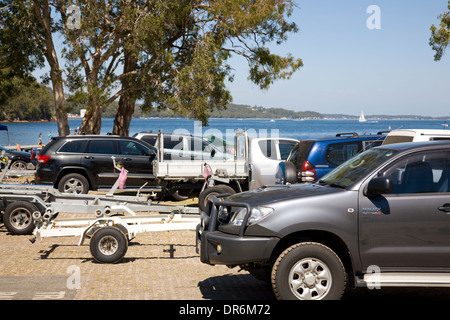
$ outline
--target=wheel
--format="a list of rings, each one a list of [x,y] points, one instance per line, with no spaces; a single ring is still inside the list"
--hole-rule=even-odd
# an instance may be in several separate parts
[[[340,299],[345,289],[346,274],[341,261],[337,255],[329,248],[319,243],[299,243],[288,248],[280,255],[273,266],[271,278],[274,292],[277,298],[281,300],[327,300]]]
[[[33,212],[38,211],[37,207],[33,204],[29,202],[23,201],[15,201],[8,205],[5,209],[3,220],[4,220],[4,224],[10,233],[16,235],[27,235],[32,234],[35,227],[34,222],[32,216]]]
[[[92,255],[97,262],[104,263],[116,263],[120,262],[126,253],[128,248],[128,241],[126,237],[122,231],[115,227],[102,227],[95,232],[92,237],[90,243],[90,250]]]
[[[208,187],[199,195],[198,204],[201,211],[205,211],[208,200],[211,195],[215,195],[228,193],[233,194],[235,193],[234,189],[227,185],[216,185],[218,186]]]
[[[17,160],[13,162],[12,162],[10,166],[10,170],[26,170],[27,168],[27,163],[25,161],[21,160]]]
[[[89,190],[89,184],[87,180],[83,175],[76,173],[71,173],[62,177],[58,184],[58,190],[63,193],[64,193],[87,194]]]

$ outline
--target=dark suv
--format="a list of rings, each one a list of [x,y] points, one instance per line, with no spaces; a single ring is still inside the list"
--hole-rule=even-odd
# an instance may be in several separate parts
[[[197,233],[200,240],[200,258],[202,262],[213,265],[239,266],[253,274],[269,280],[278,299],[337,299],[341,297],[346,286],[366,286],[373,289],[392,286],[410,286],[417,287],[448,286],[450,273],[450,216],[450,142],[414,142],[394,144],[373,148],[357,155],[329,173],[318,182],[262,187],[254,191],[231,195],[222,201],[211,195],[212,203],[202,215],[202,220]]]
[[[327,173],[357,154],[373,147],[381,145],[386,136],[384,132],[379,132],[375,135],[359,135],[356,133],[337,133],[336,137],[304,140],[298,143],[292,150],[288,158],[285,162],[280,163],[277,174],[276,179],[277,184],[311,182],[315,182]]]
[[[147,182],[150,185],[155,185],[152,162],[156,155],[156,149],[148,144],[135,138],[110,135],[102,136],[92,135],[73,136],[59,137],[55,138],[42,149],[37,156],[38,162],[35,177],[36,184],[51,184],[61,192],[86,193],[90,190],[97,190],[101,188],[111,188],[118,178],[120,171],[114,167],[112,156],[114,156],[117,164],[122,165],[128,171],[126,183],[127,188],[139,188]]]

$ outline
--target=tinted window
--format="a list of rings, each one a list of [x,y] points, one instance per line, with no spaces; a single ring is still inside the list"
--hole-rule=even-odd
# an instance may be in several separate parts
[[[291,152],[290,157],[289,155],[288,161],[289,161],[293,163],[297,166],[303,164],[304,161],[307,160],[308,154],[310,150],[314,143],[315,142],[307,141],[301,141],[301,142],[297,144]]]
[[[113,140],[91,140],[89,143],[87,153],[104,154],[117,154],[116,145],[115,141]]]
[[[77,153],[83,153],[86,144],[86,140],[73,140],[71,141],[69,140],[60,148],[58,152]]]
[[[413,141],[413,137],[411,136],[390,136],[388,135],[385,139],[383,143],[383,145],[390,144],[398,143],[411,142]]]
[[[280,140],[279,145],[281,160],[286,160],[295,144],[295,142],[281,141]]]
[[[148,156],[149,154],[149,149],[142,145],[134,141],[121,140],[119,143],[120,149],[120,153],[124,155],[131,155]]]
[[[415,154],[405,158],[397,162],[380,175],[390,179],[394,185],[394,189],[393,193],[397,194],[410,193],[443,192],[449,192],[449,180],[450,154],[443,152],[437,152],[433,153],[425,153]]]
[[[157,136],[156,136],[145,135],[141,137],[141,141],[142,140],[150,144],[150,145],[155,146],[157,138]]]
[[[176,136],[172,135],[173,136],[164,136],[164,148],[167,149],[174,149],[176,146],[176,149],[181,150],[183,149],[182,139],[184,138],[180,136]]]
[[[331,144],[327,148],[325,158],[327,162],[333,165],[337,166],[341,164],[354,156],[358,153],[361,148],[361,142],[354,141],[356,142],[351,142]]]

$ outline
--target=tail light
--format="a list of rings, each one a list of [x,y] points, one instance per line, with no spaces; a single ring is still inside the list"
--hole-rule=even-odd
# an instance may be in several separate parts
[[[302,182],[312,182],[316,180],[316,171],[313,165],[308,161],[304,161],[302,166],[301,177]]]
[[[50,156],[48,155],[37,155],[37,157],[36,157],[39,163],[46,163],[50,158]]]

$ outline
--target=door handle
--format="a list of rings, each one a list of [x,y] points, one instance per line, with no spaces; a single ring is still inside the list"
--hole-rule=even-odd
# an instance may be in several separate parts
[[[450,204],[447,203],[445,204],[444,205],[439,207],[438,210],[445,212],[450,212]]]
[[[133,159],[131,158],[122,158],[123,161],[130,161]]]
[[[88,159],[94,159],[94,157],[92,156],[86,156],[83,158]]]

